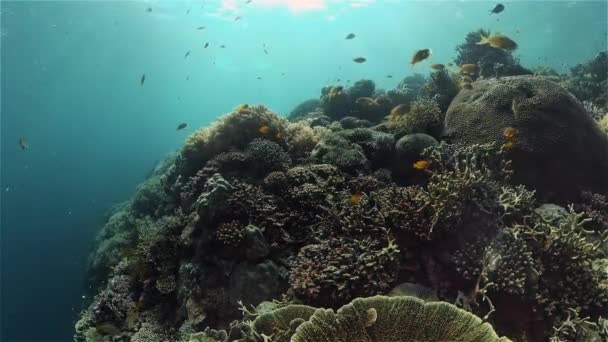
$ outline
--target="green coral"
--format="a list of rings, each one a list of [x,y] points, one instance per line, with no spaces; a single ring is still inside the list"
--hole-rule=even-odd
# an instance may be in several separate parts
[[[309,319],[298,327],[291,341],[296,342],[314,341],[319,342],[369,342],[374,341],[379,342],[410,341],[509,341],[505,337],[499,338],[490,325],[474,315],[445,302],[431,302],[427,303],[414,297],[396,297],[376,296],[368,298],[359,298],[335,312],[327,309],[318,309]]]

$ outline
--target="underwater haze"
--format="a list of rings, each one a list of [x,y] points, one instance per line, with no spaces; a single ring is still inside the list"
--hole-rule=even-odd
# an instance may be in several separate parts
[[[516,49],[491,47],[508,54],[518,71],[503,75],[540,74],[543,69],[564,85],[575,66],[592,60],[607,48],[608,1],[503,1],[504,9],[492,14],[496,1],[302,0],[130,1],[4,1],[0,1],[1,97],[1,219],[0,224],[1,274],[0,301],[2,341],[74,341],[74,324],[96,305],[94,298],[112,277],[104,272],[99,283],[91,283],[90,259],[101,242],[95,240],[107,220],[112,205],[131,199],[138,184],[150,177],[155,166],[171,153],[181,150],[180,179],[194,179],[205,163],[220,152],[253,151],[257,146],[231,146],[191,164],[183,146],[188,136],[230,112],[276,113],[284,119],[304,100],[319,99],[319,111],[336,122],[346,115],[331,114],[327,100],[363,79],[372,80],[376,89],[398,89],[403,79],[418,73],[429,81],[434,73],[460,74],[459,64],[474,64],[478,61],[455,62],[458,47],[469,33],[482,29],[507,36],[518,44]],[[223,330],[239,310],[207,313],[207,320],[187,326],[176,323],[165,338],[172,341],[209,326]],[[98,317],[83,341],[128,340],[134,330]],[[284,138],[291,165],[310,165],[311,149],[298,156],[289,146],[289,133],[268,122],[254,129],[263,135],[276,134],[277,145]],[[469,81],[459,79],[454,88],[464,92],[501,75],[502,61],[488,77],[476,65]],[[567,89],[588,107],[606,114],[605,87],[597,95]],[[327,307],[327,302],[306,297],[292,274],[291,281],[280,279],[268,301],[286,285],[306,304]],[[172,303],[160,289],[163,298],[140,296],[136,312],[143,315],[155,303]],[[365,167],[357,163],[357,176],[393,167],[369,157]],[[426,186],[427,179],[406,176],[391,180],[400,186],[416,184]],[[374,102],[386,92],[379,91],[351,100],[353,108],[366,101]],[[385,288],[343,297],[337,308],[357,297],[390,292]],[[393,100],[386,111],[367,120],[376,128],[398,103]],[[293,239],[289,244],[289,263],[296,258],[298,248],[309,243]],[[558,191],[547,193],[547,202],[576,201]],[[184,322],[184,307],[170,308],[172,322]],[[429,48],[430,56],[415,64],[410,64],[417,51]],[[512,148],[515,129],[505,132],[505,148]],[[431,167],[418,158],[407,163],[417,169]],[[497,322],[499,336],[517,336]],[[358,204],[366,190],[356,191],[350,199]],[[442,119],[455,92],[440,109]],[[257,175],[251,184],[262,184],[265,178]],[[143,280],[134,292],[146,293]],[[593,72],[582,72],[580,77],[595,78]],[[390,282],[391,287],[404,279],[401,275]],[[163,216],[158,211],[150,216],[155,220]],[[539,193],[551,186],[538,184]],[[247,135],[236,129],[232,135]],[[326,165],[334,163],[319,156]],[[279,167],[265,171],[286,171]],[[180,202],[180,212],[188,207]],[[603,121],[608,128],[608,114]]]

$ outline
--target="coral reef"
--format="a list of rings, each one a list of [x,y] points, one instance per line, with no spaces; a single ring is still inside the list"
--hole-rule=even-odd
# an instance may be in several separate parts
[[[572,68],[569,75],[561,83],[567,90],[574,94],[579,101],[589,101],[596,105],[608,110],[608,52],[602,51],[596,55],[593,59],[585,63],[579,64]]]
[[[471,64],[476,64],[479,68],[478,76],[489,77],[511,76],[533,74],[533,72],[522,67],[517,59],[513,57],[512,52],[507,50],[494,48],[488,45],[480,45],[476,44],[480,41],[481,36],[489,36],[490,32],[481,29],[475,32],[471,32],[467,34],[464,42],[456,47],[457,55],[454,60],[456,65]]]
[[[476,341],[526,340],[600,340],[608,338],[608,198],[608,154],[607,117],[600,94],[605,78],[604,54],[574,68],[568,76],[504,76],[527,73],[507,51],[476,45],[478,34],[471,33],[459,48],[458,63],[474,63],[482,68],[464,87],[453,72],[434,70],[428,79],[420,75],[407,76],[395,89],[384,91],[369,80],[360,80],[350,87],[332,86],[324,88],[320,100],[308,100],[294,109],[289,122],[261,106],[244,105],[191,135],[178,155],[168,156],[151,171],[129,200],[111,209],[96,239],[89,262],[89,301],[75,327],[75,341],[204,341],[223,342],[459,340]],[[572,90],[585,106],[556,82]]]
[[[510,152],[515,174],[513,179],[515,183],[524,184],[536,190],[538,194],[550,200],[565,201],[572,199],[583,189],[592,189],[597,192],[608,192],[608,180],[605,176],[608,172],[608,139],[600,131],[595,123],[586,114],[581,104],[566,91],[557,84],[544,78],[527,76],[518,76],[481,81],[477,81],[474,89],[459,93],[448,109],[445,121],[445,130],[449,140],[453,142],[470,143],[504,142],[505,138],[503,134],[506,127],[512,127],[518,130]]]
[[[421,97],[414,101],[407,112],[402,115],[389,118],[388,126],[394,133],[396,138],[400,138],[406,134],[419,133],[425,133],[437,139],[441,137],[443,124],[443,114],[438,104],[432,99]]]
[[[322,105],[319,99],[309,99],[297,105],[290,113],[287,118],[291,121],[296,121],[302,118],[308,114],[315,111],[319,107]]]

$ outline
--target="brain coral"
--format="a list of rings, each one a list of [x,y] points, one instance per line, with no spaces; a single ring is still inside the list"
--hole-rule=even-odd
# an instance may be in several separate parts
[[[217,154],[234,149],[243,150],[248,143],[256,138],[265,138],[278,142],[282,139],[280,133],[284,131],[287,121],[262,106],[255,106],[241,105],[234,111],[221,117],[209,127],[200,129],[188,137],[181,152],[180,169],[182,174],[190,176],[194,174],[209,160]],[[262,130],[262,126],[267,126],[268,130]]]
[[[503,135],[505,128],[512,127],[516,129],[513,148],[509,150],[513,163],[515,182],[530,186],[542,197],[563,201],[574,197],[583,189],[591,188],[598,192],[608,192],[608,139],[595,122],[589,118],[581,104],[569,93],[557,84],[545,78],[529,76],[517,76],[477,81],[474,89],[464,92],[460,92],[452,102],[446,114],[444,132],[452,142],[477,143],[501,142],[505,139]]]

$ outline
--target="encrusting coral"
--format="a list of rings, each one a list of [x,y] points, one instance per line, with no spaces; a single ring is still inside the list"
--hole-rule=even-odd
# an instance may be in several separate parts
[[[502,335],[521,341],[608,339],[605,316],[608,311],[608,177],[608,137],[598,127],[608,127],[598,90],[603,88],[602,78],[585,74],[603,70],[596,60],[577,67],[568,76],[504,76],[527,73],[508,52],[476,44],[479,34],[470,34],[459,50],[458,63],[473,63],[482,67],[469,87],[458,86],[455,72],[434,71],[428,79],[420,75],[408,76],[394,89],[384,91],[369,80],[360,80],[350,87],[332,86],[323,89],[320,100],[309,100],[294,109],[291,123],[262,106],[241,105],[209,126],[192,133],[177,157],[171,156],[157,166],[128,201],[111,210],[96,240],[89,263],[90,299],[75,328],[75,341],[159,341],[225,342],[458,340],[463,341],[500,341]],[[574,94],[588,100],[586,107],[555,82],[565,85],[569,78],[593,83],[590,93]]]

